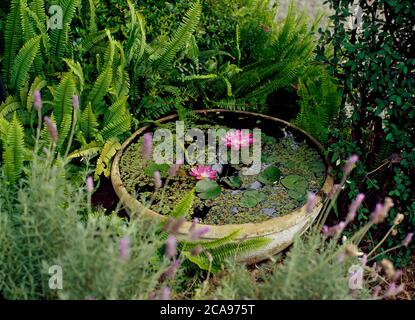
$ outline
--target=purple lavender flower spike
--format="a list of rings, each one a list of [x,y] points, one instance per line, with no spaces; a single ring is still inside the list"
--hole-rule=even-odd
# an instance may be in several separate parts
[[[156,190],[160,189],[162,185],[161,176],[160,172],[159,171],[155,171],[154,174],[154,185]]]
[[[144,134],[143,139],[143,147],[142,151],[144,159],[148,160],[152,158],[153,142],[153,140],[152,133],[148,132]]]
[[[403,240],[402,244],[403,246],[408,247],[412,240],[414,234],[412,233],[408,233],[404,240]]]
[[[385,294],[385,297],[394,297],[396,296],[404,290],[404,284],[400,284],[398,287],[395,282],[392,282],[389,286],[389,287]]]
[[[94,189],[94,185],[93,178],[90,176],[88,176],[86,180],[86,189],[88,193],[92,193]]]
[[[72,105],[74,109],[74,110],[78,110],[80,105],[79,98],[79,96],[75,95],[72,98]]]
[[[56,143],[58,139],[58,132],[56,126],[48,116],[45,116],[44,119],[48,132],[51,138],[53,143]]]
[[[162,288],[161,293],[160,299],[163,300],[170,300],[171,291],[169,287],[168,288],[167,286]]]
[[[189,238],[192,240],[198,240],[204,235],[209,232],[209,227],[205,226],[197,229],[194,229],[193,231],[189,233]]]
[[[203,253],[203,248],[199,245],[197,245],[191,250],[191,254],[192,256],[196,256],[199,255],[202,251]]]
[[[311,213],[312,210],[316,203],[317,198],[316,194],[309,192],[306,206],[306,211],[307,213]]]
[[[175,236],[171,235],[167,238],[166,245],[166,254],[168,258],[173,258],[175,255],[176,257],[177,249],[177,240]]]
[[[130,240],[128,236],[125,236],[125,237],[119,240],[119,260],[122,261],[126,261],[129,259],[130,255],[130,251],[131,247]]]
[[[36,90],[34,93],[34,106],[35,110],[40,111],[42,107],[42,103],[41,94],[39,90]]]
[[[347,161],[345,165],[343,170],[344,174],[344,179],[348,177],[350,174],[354,166],[357,162],[359,159],[360,158],[356,155],[352,155]]]
[[[359,193],[356,198],[357,199],[354,199],[350,205],[348,214],[347,215],[346,222],[349,223],[354,220],[356,215],[357,211],[361,206],[365,197],[366,196],[362,193]]]

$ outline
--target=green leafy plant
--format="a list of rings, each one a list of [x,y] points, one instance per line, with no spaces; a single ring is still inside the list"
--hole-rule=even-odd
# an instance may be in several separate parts
[[[317,138],[323,144],[327,143],[329,134],[329,130],[332,126],[333,120],[337,118],[341,101],[341,95],[338,86],[323,65],[317,64],[308,68],[303,76],[300,77],[297,92],[300,98],[300,111],[296,118],[293,122],[300,127]]]
[[[389,224],[398,213],[405,213],[407,230],[415,225],[413,210],[415,198],[413,175],[415,171],[414,149],[414,101],[411,95],[415,84],[411,71],[415,64],[413,47],[414,31],[411,27],[414,16],[414,3],[410,1],[392,1],[381,0],[373,3],[359,2],[361,15],[353,28],[346,28],[351,18],[353,1],[342,0],[340,1],[328,1],[333,10],[331,21],[334,28],[322,30],[321,43],[318,48],[318,58],[327,64],[331,73],[338,79],[342,87],[343,97],[340,109],[340,120],[332,134],[329,156],[334,166],[340,166],[350,153],[358,153],[362,160],[345,191],[343,204],[347,204],[360,190],[373,195],[368,205],[373,205],[382,198],[389,195],[396,199]],[[398,257],[394,257],[397,262],[408,262],[410,255],[409,250],[403,250]],[[402,231],[397,237],[389,238],[389,245],[402,240],[405,232]],[[367,220],[368,211],[363,208],[359,213],[360,222]],[[344,212],[348,208],[341,207],[339,211]]]
[[[43,0],[34,0],[29,4],[25,1],[12,1],[5,32],[7,40],[2,65],[6,75],[5,81],[10,95],[0,106],[0,115],[2,127],[0,138],[6,139],[6,129],[11,121],[11,116],[15,111],[19,122],[24,127],[25,147],[30,148],[34,142],[35,130],[44,115],[50,114],[59,131],[56,151],[62,154],[68,153],[75,148],[69,155],[69,159],[99,156],[97,162],[96,178],[102,174],[108,176],[111,160],[120,145],[118,139],[130,130],[132,121],[128,109],[129,79],[125,72],[126,61],[124,50],[120,43],[113,38],[108,30],[102,32],[105,37],[100,37],[100,41],[107,41],[107,48],[97,55],[96,67],[94,73],[81,66],[84,56],[84,41],[79,47],[72,45],[70,40],[69,27],[80,4],[79,0],[58,2],[64,10],[62,29],[52,29],[49,34],[46,30],[48,21]],[[36,111],[32,108],[35,92],[42,92],[43,107],[36,118]],[[73,96],[79,97],[80,106],[73,106]],[[18,177],[20,164],[17,164],[16,173],[10,173],[9,177]],[[48,135],[44,131],[44,142],[49,144]],[[73,59],[74,55],[79,57],[79,62]],[[76,143],[72,146],[73,134]],[[22,18],[15,20],[16,15]],[[99,60],[106,61],[102,64]]]

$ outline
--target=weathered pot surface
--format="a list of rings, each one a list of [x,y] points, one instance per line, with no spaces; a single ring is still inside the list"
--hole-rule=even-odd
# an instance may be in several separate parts
[[[306,230],[312,223],[317,216],[321,208],[326,197],[333,185],[333,177],[327,172],[325,180],[321,189],[317,194],[317,199],[315,205],[309,213],[306,212],[306,204],[288,214],[257,223],[232,224],[220,225],[209,225],[209,232],[203,236],[202,240],[214,240],[229,235],[232,231],[240,230],[238,239],[252,239],[258,237],[268,237],[271,241],[265,246],[250,252],[246,252],[238,256],[237,260],[253,263],[263,260],[274,254],[280,252],[291,244],[295,236]],[[112,165],[111,176],[112,184],[116,193],[128,212],[139,212],[150,218],[161,222],[166,220],[167,216],[158,213],[148,208],[143,207],[141,203],[126,190],[120,177],[119,164],[124,151],[130,144],[137,140],[137,138],[152,126],[146,126],[137,131],[128,139],[123,144],[121,148],[116,155]],[[203,115],[231,115],[254,123],[254,119],[271,122],[275,122],[276,127],[287,128],[305,138],[311,145],[317,149],[324,160],[323,151],[323,147],[319,144],[317,140],[301,129],[283,120],[255,113],[242,111],[234,111],[217,109],[195,111]],[[186,236],[192,223],[187,221],[180,227],[179,236]],[[177,115],[171,115],[158,120],[159,123],[165,123],[176,119]],[[231,127],[239,127],[232,123]]]

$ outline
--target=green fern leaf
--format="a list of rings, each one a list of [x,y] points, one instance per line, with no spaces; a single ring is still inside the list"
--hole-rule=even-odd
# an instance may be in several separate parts
[[[171,216],[176,219],[177,218],[184,217],[188,217],[192,212],[193,205],[195,197],[195,190],[193,189],[185,195],[176,205],[173,209],[170,215]]]
[[[209,270],[210,267],[212,272],[219,272],[221,269],[221,265],[226,258],[234,257],[243,253],[257,249],[262,247],[268,244],[271,240],[268,238],[259,238],[255,239],[251,239],[240,242],[235,242],[226,244],[222,246],[209,250],[208,251],[213,259],[211,264],[205,250],[200,254],[196,256],[192,256],[190,252],[182,252],[183,255],[193,263],[197,265],[204,270]]]
[[[56,28],[56,27],[51,30],[50,39],[51,46],[50,51],[51,55],[57,58],[63,57],[68,48],[72,45],[69,40],[69,26],[74,16],[76,9],[79,8],[81,1],[79,0],[58,0],[55,4],[59,6],[62,10],[62,28]]]
[[[103,99],[107,92],[112,82],[112,70],[111,66],[107,66],[104,70],[98,77],[96,81],[87,98],[87,102],[92,104],[93,110],[99,114],[101,110],[101,106],[103,105]]]
[[[104,126],[101,131],[102,139],[107,140],[111,138],[116,137],[129,130],[131,126],[131,117],[126,108],[126,102],[128,97],[123,97],[115,102],[109,109],[104,121]]]
[[[103,145],[102,143],[97,141],[94,141],[90,143],[77,150],[74,151],[68,155],[68,159],[81,158],[91,158],[98,154],[102,149]]]
[[[202,8],[199,0],[194,3],[186,13],[183,21],[174,35],[170,41],[165,45],[160,46],[159,50],[150,56],[150,60],[152,61],[155,68],[159,70],[164,70],[171,64],[175,57],[178,52],[187,45],[188,45],[191,40],[192,35],[198,26],[202,10]]]
[[[85,82],[84,75],[82,67],[79,62],[75,62],[74,60],[64,58],[66,59],[63,59],[66,63],[75,76],[77,76],[77,77],[79,81],[79,91],[82,92],[84,87]]]
[[[5,175],[9,183],[13,184],[17,181],[21,174],[23,170],[24,152],[24,130],[22,125],[15,114],[12,121],[8,127],[7,133],[7,137],[5,139],[3,157],[4,164],[3,165]]]
[[[4,54],[2,64],[4,68],[4,73],[8,84],[11,82],[11,74],[13,65],[17,52],[21,45],[22,41],[21,21],[20,16],[20,4],[19,0],[11,0],[10,12],[7,17],[6,22],[4,34],[4,45],[5,43]]]
[[[14,61],[10,80],[11,87],[18,91],[23,85],[24,86],[29,77],[29,72],[33,62],[40,49],[40,36],[36,36],[28,41],[20,50]]]
[[[97,163],[95,173],[95,179],[98,179],[101,174],[104,174],[105,177],[109,177],[111,168],[111,162],[117,151],[121,146],[121,145],[116,138],[114,138],[107,141],[102,149],[100,156],[97,161]]]
[[[97,131],[97,129],[99,125],[97,118],[92,109],[90,102],[82,113],[80,121],[80,128],[84,135],[87,140],[90,141],[95,135]]]
[[[6,119],[8,115],[16,111],[20,108],[21,105],[19,99],[13,96],[8,96],[4,102],[0,104],[0,118],[2,118]]]
[[[72,98],[76,93],[76,86],[74,78],[72,73],[65,73],[60,83],[53,94],[54,98],[53,102],[52,102],[54,114],[59,128],[63,120],[64,116],[68,115],[72,115]]]

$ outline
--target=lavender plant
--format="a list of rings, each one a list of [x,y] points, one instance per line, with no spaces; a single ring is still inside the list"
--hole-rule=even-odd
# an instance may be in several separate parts
[[[384,259],[380,262],[374,262],[378,256],[376,252],[403,220],[403,214],[396,218],[392,227],[381,241],[370,252],[366,253],[359,247],[360,242],[371,227],[385,221],[393,204],[392,199],[386,198],[384,204],[378,204],[371,214],[369,222],[349,238],[341,235],[347,225],[353,223],[357,211],[364,201],[364,195],[360,193],[351,204],[346,219],[336,225],[329,227],[325,223],[347,178],[358,160],[357,156],[352,156],[346,164],[342,183],[334,186],[330,197],[323,208],[320,217],[312,229],[304,235],[296,239],[283,261],[274,260],[259,267],[258,274],[251,273],[243,266],[228,261],[225,274],[214,281],[220,284],[213,287],[204,285],[200,297],[206,298],[233,299],[378,299],[393,298],[404,291],[405,287],[401,280],[402,272],[395,269],[391,261]],[[413,233],[409,233],[403,242],[398,246],[388,249],[395,250],[403,246],[408,246],[413,237]],[[311,207],[312,203],[315,199],[314,194],[309,194],[307,207]]]

